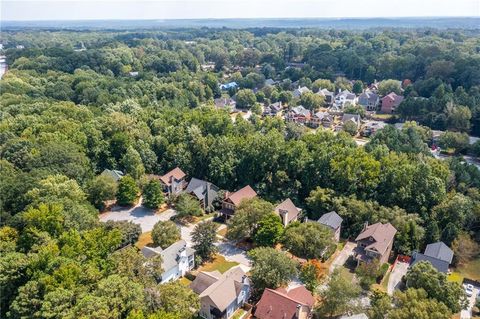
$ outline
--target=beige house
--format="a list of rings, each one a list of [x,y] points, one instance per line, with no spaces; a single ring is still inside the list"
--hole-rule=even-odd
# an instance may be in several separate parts
[[[257,193],[253,189],[253,188],[248,185],[235,192],[231,193],[227,193],[225,198],[222,204],[222,208],[220,212],[222,214],[227,218],[233,215],[235,211],[240,204],[242,200],[249,199],[256,197]]]
[[[190,285],[193,291],[198,294],[200,298],[201,308],[199,313],[202,318],[209,319],[230,319],[237,309],[243,306],[250,296],[250,282],[240,265],[229,270],[222,274],[218,271],[208,272],[201,271]]]
[[[282,220],[282,224],[285,226],[294,221],[297,221],[301,212],[301,209],[296,207],[292,201],[288,198],[285,200],[276,207],[274,212],[279,216],[280,216]]]

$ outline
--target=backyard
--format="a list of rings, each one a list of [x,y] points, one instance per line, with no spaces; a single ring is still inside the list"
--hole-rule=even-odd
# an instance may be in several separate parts
[[[228,261],[222,256],[217,254],[211,262],[206,263],[200,267],[199,267],[198,271],[202,271],[211,272],[217,270],[221,273],[223,273],[235,266],[239,265],[239,263],[230,261]]]
[[[477,259],[473,260],[466,264],[460,266],[456,268],[452,269],[452,273],[447,278],[451,281],[455,281],[461,283],[463,280],[463,278],[467,278],[473,280],[480,281],[480,258],[475,258]]]

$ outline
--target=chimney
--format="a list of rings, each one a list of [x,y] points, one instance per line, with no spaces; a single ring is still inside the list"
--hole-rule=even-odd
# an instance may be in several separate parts
[[[363,231],[366,230],[369,224],[367,220],[364,224]]]
[[[300,315],[302,307],[300,304],[297,304],[296,309],[296,317],[294,318],[300,318]]]

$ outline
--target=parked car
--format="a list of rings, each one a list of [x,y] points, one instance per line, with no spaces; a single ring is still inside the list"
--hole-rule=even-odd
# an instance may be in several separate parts
[[[470,284],[466,284],[464,285],[465,291],[467,296],[470,297],[474,294],[473,293],[474,286]]]

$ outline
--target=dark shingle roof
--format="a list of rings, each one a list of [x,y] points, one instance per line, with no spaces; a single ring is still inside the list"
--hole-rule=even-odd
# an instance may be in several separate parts
[[[424,261],[430,262],[434,268],[435,268],[440,272],[446,273],[448,272],[449,264],[448,262],[429,256],[422,254],[423,253],[414,252],[412,258],[411,266],[413,266],[419,262]]]
[[[206,206],[211,206],[214,200],[217,196],[219,189],[218,187],[211,183],[200,179],[192,178],[187,187],[186,190],[187,193],[193,193],[199,200],[203,200]]]
[[[321,216],[318,222],[335,230],[339,227],[340,227],[343,220],[335,211],[332,211]]]
[[[437,242],[427,245],[427,246],[424,253],[426,255],[447,262],[448,262],[449,265],[452,261],[454,253],[453,252],[445,243],[441,242]]]

